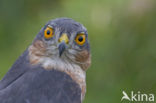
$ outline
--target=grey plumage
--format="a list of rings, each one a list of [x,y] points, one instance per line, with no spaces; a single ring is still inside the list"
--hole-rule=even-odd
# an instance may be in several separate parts
[[[0,103],[81,103],[85,94],[85,69],[89,67],[90,63],[90,48],[88,38],[88,34],[86,28],[81,24],[71,19],[67,18],[59,18],[48,22],[40,31],[36,37],[33,42],[25,52],[21,55],[8,72],[5,76],[0,82]],[[86,42],[82,45],[75,44],[75,38],[77,34],[83,32],[86,38]],[[49,39],[44,38],[44,30],[49,26],[53,27],[54,33],[54,37]],[[62,33],[67,33],[67,38],[69,38],[69,44],[60,45],[64,42],[58,42],[59,38],[64,34]],[[63,51],[66,53],[62,56]]]
[[[50,42],[54,40],[56,44],[58,39],[63,33],[67,33],[69,38],[70,38],[70,43],[73,44],[71,43],[75,44],[74,46],[78,46],[78,48],[83,49],[91,50],[90,49],[90,47],[88,39],[88,33],[86,28],[81,24],[77,22],[72,19],[68,18],[58,18],[53,20],[52,20],[47,23],[40,31],[34,40],[34,41],[37,40],[43,40],[44,36],[43,38],[44,35],[42,35],[44,32],[45,28],[49,25],[53,27],[54,29],[54,31],[56,35],[52,38],[48,40],[47,39],[47,43],[49,40]],[[76,42],[73,42],[75,38],[75,34],[76,36],[78,33],[82,33],[80,32],[84,32],[84,35],[85,33],[87,39],[86,40],[85,44],[81,46],[80,45],[76,45],[75,43]]]
[[[56,70],[50,70],[50,71],[43,69],[40,65],[36,66],[31,66],[27,60],[27,54],[28,56],[27,50],[17,61],[6,75],[0,82],[0,103],[81,103],[81,91],[79,85],[74,82],[71,78],[71,77],[64,73]]]

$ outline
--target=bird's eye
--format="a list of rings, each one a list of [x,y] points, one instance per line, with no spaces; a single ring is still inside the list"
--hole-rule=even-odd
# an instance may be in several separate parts
[[[49,39],[53,37],[53,29],[51,27],[47,27],[44,32],[44,37],[47,39]]]
[[[84,33],[81,33],[77,35],[75,39],[75,42],[80,45],[83,45],[85,43],[86,39],[86,37]]]

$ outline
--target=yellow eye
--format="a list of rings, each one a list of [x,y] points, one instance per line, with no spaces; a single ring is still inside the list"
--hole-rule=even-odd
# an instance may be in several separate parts
[[[86,39],[86,38],[85,34],[81,33],[79,34],[78,34],[75,40],[77,44],[82,45],[85,43]]]
[[[49,39],[53,37],[53,29],[49,27],[47,27],[44,32],[44,37],[47,39]]]

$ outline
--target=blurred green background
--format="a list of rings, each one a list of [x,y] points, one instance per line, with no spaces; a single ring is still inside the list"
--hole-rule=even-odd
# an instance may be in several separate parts
[[[89,37],[91,45],[92,59],[92,65],[87,72],[87,90],[86,97],[84,103],[121,103],[122,91],[125,90],[129,95],[131,91],[145,93],[152,93],[156,94],[156,0],[0,0],[0,78],[2,78],[14,62],[31,43],[34,38],[39,31],[44,25],[48,21],[55,18],[60,17],[67,17],[72,18],[77,21],[83,23],[87,28],[89,33]]]

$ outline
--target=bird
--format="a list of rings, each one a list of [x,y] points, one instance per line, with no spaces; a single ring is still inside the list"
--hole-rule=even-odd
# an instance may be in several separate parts
[[[91,64],[91,59],[90,44],[88,38],[88,32],[86,28],[80,23],[70,18],[62,17],[60,18],[52,19],[45,24],[41,29],[32,42],[23,53],[15,62],[0,82],[0,103],[82,103],[85,97],[86,89],[86,72]]]

